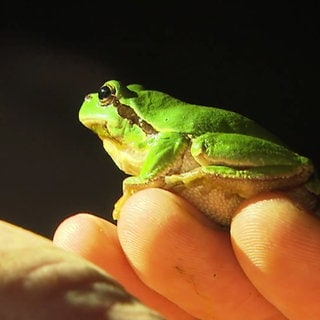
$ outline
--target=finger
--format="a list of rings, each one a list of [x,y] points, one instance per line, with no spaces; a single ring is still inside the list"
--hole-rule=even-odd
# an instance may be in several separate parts
[[[239,265],[233,253],[228,232],[213,226],[182,199],[168,192],[158,189],[148,189],[133,195],[124,206],[118,224],[118,229],[120,241],[124,250],[139,276],[144,282],[191,314],[201,319],[257,319],[257,314],[272,318],[282,319],[281,315],[267,302],[248,280]]]
[[[54,235],[54,243],[66,250],[74,252],[89,260],[105,270],[114,278],[124,286],[126,290],[155,310],[157,310],[169,319],[173,319],[190,320],[194,318],[187,314],[174,304],[145,285],[138,277],[125,256],[119,242],[116,226],[103,219],[87,214],[78,214],[67,219],[59,226]]]
[[[90,263],[74,255],[57,248],[50,241],[23,229],[4,222],[0,222],[0,319],[31,319],[35,320],[46,319],[50,320],[57,319],[102,319],[111,320],[120,319],[119,316],[127,316],[126,319],[136,319],[140,316],[144,319],[161,319],[158,315],[135,300],[101,270]]]
[[[263,199],[259,199],[244,208],[234,219],[231,230],[234,249],[241,265],[250,279],[264,296],[290,319],[320,319],[320,309],[318,301],[320,294],[320,278],[319,274],[320,258],[320,220],[310,214],[303,212],[286,199],[275,195]]]

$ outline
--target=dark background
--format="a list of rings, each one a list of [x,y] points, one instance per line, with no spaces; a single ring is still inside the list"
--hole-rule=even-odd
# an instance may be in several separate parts
[[[134,4],[104,2],[97,5],[87,4],[47,3],[41,6],[28,3],[22,4],[3,1],[0,6],[0,172],[0,218],[20,225],[50,237],[60,221],[75,212],[86,211],[109,218],[114,202],[121,194],[121,184],[124,177],[105,153],[98,138],[78,122],[78,112],[85,94],[96,91],[103,82],[109,79],[118,79],[125,83],[142,83],[146,87],[161,90],[188,102],[223,107],[251,117],[278,135],[298,152],[313,158],[315,163],[320,163],[318,131],[318,111],[319,99],[317,62],[319,54],[318,8],[305,5],[301,6],[288,3],[284,8],[260,6],[224,5],[222,1],[212,1],[208,7],[198,3],[176,5],[168,4],[141,6]]]

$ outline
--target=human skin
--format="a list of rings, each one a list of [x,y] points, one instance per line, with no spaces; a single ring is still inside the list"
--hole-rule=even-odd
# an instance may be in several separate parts
[[[148,189],[135,194],[125,203],[117,226],[101,218],[88,214],[77,214],[63,221],[56,231],[53,242],[14,226],[4,223],[0,223],[0,276],[0,313],[15,311],[18,315],[21,303],[33,293],[34,297],[22,310],[27,313],[40,306],[48,319],[64,319],[62,311],[67,309],[69,320],[70,313],[87,309],[81,304],[69,306],[71,301],[57,298],[57,292],[66,291],[76,283],[87,288],[90,282],[108,283],[108,277],[102,270],[106,271],[134,296],[169,319],[320,319],[320,308],[317,301],[320,293],[320,278],[318,274],[320,263],[320,223],[317,217],[303,212],[279,194],[262,195],[244,203],[234,218],[230,230],[221,229],[198,212],[184,200],[166,191],[158,189]],[[19,285],[29,270],[36,270],[41,266],[49,266],[64,265],[65,269],[49,268],[48,276],[39,279],[26,288]],[[91,319],[82,311],[82,316],[76,319]],[[59,314],[51,312],[59,306]],[[97,292],[103,300],[104,294]],[[8,263],[13,260],[20,263]],[[69,274],[73,275],[71,282]]]
[[[243,204],[233,220],[230,230],[222,230],[208,220],[182,199],[168,192],[157,189],[149,189],[132,196],[126,203],[122,211],[117,228],[105,221],[82,215],[73,217],[63,223],[57,231],[55,239],[56,243],[66,249],[76,252],[109,272],[132,293],[143,301],[171,319],[185,319],[181,317],[171,316],[166,304],[158,297],[165,297],[192,316],[187,319],[320,319],[320,308],[317,300],[320,294],[320,279],[318,272],[320,261],[320,223],[317,217],[301,211],[289,200],[278,194],[262,195]],[[154,289],[159,295],[150,294],[147,288]],[[94,239],[89,244],[83,245],[89,238]],[[61,238],[60,231],[66,236]],[[99,229],[100,236],[96,237]]]
[[[22,228],[0,221],[0,320],[31,320],[71,319],[84,320],[88,319],[103,320],[119,320],[124,319],[133,320],[138,318],[145,320],[158,320],[163,319],[158,314],[146,307],[131,296],[106,273],[85,259],[56,247],[51,241]]]

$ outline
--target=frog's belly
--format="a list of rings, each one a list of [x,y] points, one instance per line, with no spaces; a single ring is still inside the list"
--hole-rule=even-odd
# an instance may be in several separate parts
[[[308,210],[315,211],[319,205],[319,198],[307,190],[304,186],[307,177],[298,174],[291,177],[274,177],[266,176],[263,178],[239,178],[224,176],[217,174],[209,174],[199,167],[188,172],[161,177],[151,180],[145,180],[142,184],[139,179],[135,181],[131,178],[130,182],[126,179],[123,185],[123,196],[117,203],[114,212],[114,217],[116,220],[119,216],[122,204],[134,193],[140,190],[152,187],[158,187],[172,192],[184,198],[211,219],[223,226],[229,226],[233,217],[242,201],[250,198],[260,193],[274,191],[281,192],[292,199],[297,205]]]
[[[246,180],[209,175],[200,176],[197,172],[196,177],[190,177],[189,172],[188,175],[179,175],[166,177],[165,182],[162,188],[173,192],[181,196],[187,200],[211,219],[224,226],[230,225],[232,219],[237,209],[243,200],[250,198],[260,193],[274,191],[282,192],[300,206],[308,210],[313,210],[317,207],[318,198],[307,190],[301,182],[297,180],[295,183],[287,179],[276,178],[267,180],[251,179]]]
[[[211,219],[220,224],[224,226],[230,225],[232,217],[236,210],[244,199],[236,194],[222,192],[222,189],[213,188],[209,190],[204,191],[202,187],[201,186],[193,188],[174,188],[170,190],[188,200],[191,203],[198,209],[206,215]]]

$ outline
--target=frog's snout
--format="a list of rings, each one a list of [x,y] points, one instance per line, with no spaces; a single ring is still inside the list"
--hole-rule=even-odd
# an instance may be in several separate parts
[[[84,99],[86,102],[90,102],[92,98],[92,94],[87,94]]]

